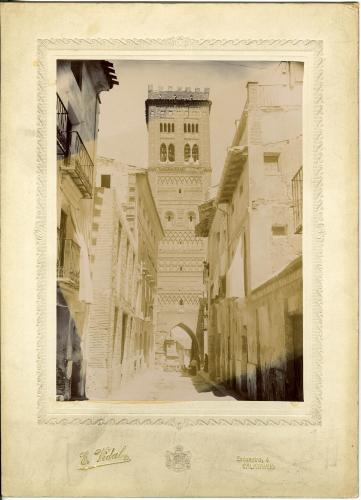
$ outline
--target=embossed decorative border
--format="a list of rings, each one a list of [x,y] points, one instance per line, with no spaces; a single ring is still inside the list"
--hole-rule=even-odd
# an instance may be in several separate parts
[[[38,39],[38,101],[37,120],[36,225],[35,233],[37,258],[36,269],[37,303],[37,378],[38,424],[132,425],[163,425],[172,426],[178,429],[189,426],[239,425],[244,426],[288,425],[297,426],[320,425],[322,412],[322,287],[322,263],[324,236],[322,182],[323,166],[323,43],[318,40],[208,39],[197,39],[181,37],[140,39]],[[106,414],[102,415],[70,414],[51,414],[47,413],[46,394],[47,383],[46,362],[47,329],[46,324],[47,298],[47,273],[46,269],[47,255],[47,177],[48,173],[47,152],[47,91],[48,79],[47,52],[55,50],[83,50],[106,51],[123,50],[137,52],[170,50],[175,51],[186,50],[198,53],[211,50],[224,51],[249,51],[250,53],[260,51],[296,51],[313,53],[313,123],[312,216],[312,311],[311,315],[312,331],[312,394],[311,411],[309,416],[218,416],[196,415],[164,416],[144,414]]]

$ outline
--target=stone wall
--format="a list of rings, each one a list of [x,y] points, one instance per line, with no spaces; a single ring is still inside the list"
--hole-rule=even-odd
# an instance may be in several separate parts
[[[225,298],[211,301],[208,328],[209,371],[211,377],[236,390],[246,399],[263,400],[302,400],[302,368],[303,346],[302,321],[303,314],[302,301],[302,259],[296,259],[286,269],[254,291],[244,300],[233,300]]]

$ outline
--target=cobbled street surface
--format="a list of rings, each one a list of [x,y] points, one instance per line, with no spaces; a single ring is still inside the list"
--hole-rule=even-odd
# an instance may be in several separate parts
[[[236,398],[225,389],[221,390],[206,380],[199,374],[194,376],[190,376],[182,373],[171,371],[167,372],[159,369],[145,371],[126,382],[123,387],[112,393],[111,400],[152,401],[214,401],[235,400]]]

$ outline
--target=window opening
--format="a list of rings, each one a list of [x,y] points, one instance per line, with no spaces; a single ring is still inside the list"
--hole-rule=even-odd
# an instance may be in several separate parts
[[[265,173],[268,175],[275,175],[279,173],[279,154],[275,153],[265,153],[264,155],[264,159]]]
[[[192,150],[192,157],[194,162],[198,161],[199,159],[199,149],[197,144],[194,144]]]
[[[167,149],[165,144],[163,142],[160,147],[160,160],[161,162],[165,162],[167,159]]]
[[[101,187],[106,188],[110,188],[111,186],[111,175],[101,175]]]
[[[169,144],[168,149],[168,158],[170,162],[174,162],[175,160],[175,148],[173,144]]]
[[[184,159],[187,163],[189,160],[191,155],[191,151],[190,146],[187,142],[187,144],[185,144],[184,149]]]
[[[272,235],[275,236],[285,236],[287,233],[287,225],[275,224],[273,225],[272,226]]]
[[[168,224],[172,223],[172,222],[174,219],[174,214],[171,212],[167,212],[165,215],[166,220]]]

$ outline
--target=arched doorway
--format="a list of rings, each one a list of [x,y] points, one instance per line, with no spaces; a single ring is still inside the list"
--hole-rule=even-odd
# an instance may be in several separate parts
[[[188,369],[194,359],[197,363],[197,369],[200,368],[199,364],[200,362],[198,341],[193,331],[186,325],[182,323],[178,323],[170,329],[169,336],[165,342],[166,364],[166,370],[173,371],[180,371]]]

